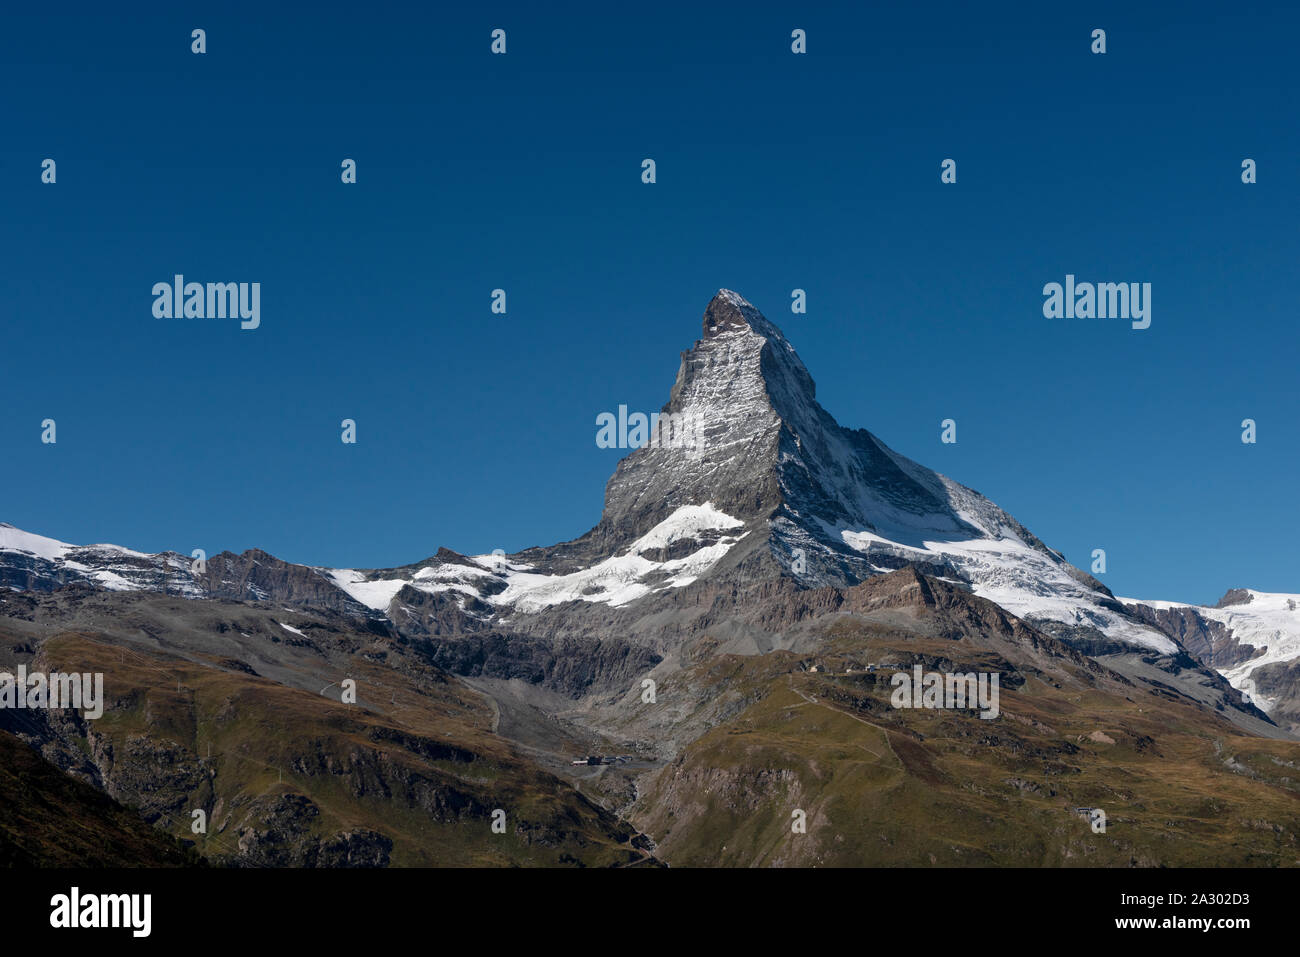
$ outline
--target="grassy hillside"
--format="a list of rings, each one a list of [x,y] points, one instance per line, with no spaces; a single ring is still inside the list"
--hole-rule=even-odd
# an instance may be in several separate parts
[[[813,656],[777,652],[762,658],[712,659],[675,677],[681,696],[714,710],[720,698],[749,703],[683,749],[645,788],[631,819],[658,840],[658,853],[675,866],[1080,865],[1097,866],[1300,865],[1300,750],[1295,743],[1248,737],[1211,712],[1174,696],[1134,687],[1071,665],[1049,671],[1003,659],[972,639],[940,639],[846,618],[828,630],[823,653]],[[909,667],[918,660],[929,670],[1002,670],[1001,717],[986,721],[972,711],[894,709],[890,702],[892,668],[845,675],[852,663],[885,662]],[[1109,817],[1105,833],[1095,833],[1077,807],[1101,807]],[[792,833],[793,810],[806,812],[807,833]],[[825,671],[803,671],[812,660]]]
[[[387,654],[367,654],[364,645],[350,650],[331,687],[318,675],[315,693],[261,677],[240,660],[150,651],[86,631],[44,638],[32,666],[46,671],[104,672],[107,711],[99,721],[85,721],[72,712],[43,713],[44,726],[28,730],[51,761],[82,777],[169,834],[190,838],[213,863],[280,866],[624,865],[648,860],[631,827],[520,755],[509,742],[492,734],[493,710],[481,696],[450,675],[409,661],[396,668]],[[359,704],[341,703],[338,684],[346,675],[357,682]],[[193,811],[207,814],[207,834],[192,834]],[[505,833],[492,832],[494,810],[505,810]]]
[[[13,735],[0,730],[0,867],[171,867],[194,866],[201,863],[197,853],[184,847],[176,840],[150,827],[133,811],[123,807],[94,788],[61,772]]]

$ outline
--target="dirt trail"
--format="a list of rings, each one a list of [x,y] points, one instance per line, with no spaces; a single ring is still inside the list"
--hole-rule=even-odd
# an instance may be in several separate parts
[[[881,732],[885,743],[891,754],[901,767],[905,769],[907,765],[894,749],[890,739],[890,730],[867,720],[857,715],[819,700],[814,696],[808,695],[793,685],[793,674],[788,676],[790,690],[801,697],[807,702],[825,708],[871,727]],[[883,757],[876,752],[862,745],[858,746],[879,757]]]

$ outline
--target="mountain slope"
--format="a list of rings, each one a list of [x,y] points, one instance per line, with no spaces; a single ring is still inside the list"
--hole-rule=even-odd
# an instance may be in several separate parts
[[[1248,692],[1260,707],[1281,724],[1300,733],[1300,594],[1268,593],[1247,589],[1230,589],[1215,606],[1199,606],[1174,602],[1122,599],[1133,614],[1150,622],[1183,644],[1194,655],[1223,674],[1234,687]]]
[[[661,708],[647,708],[630,695],[608,704],[597,720],[635,738],[671,743],[667,764],[645,776],[629,818],[656,838],[659,853],[678,866],[1075,866],[1300,865],[1300,776],[1294,742],[1256,736],[1272,729],[1244,711],[1203,707],[1185,678],[1158,671],[1130,678],[1052,638],[959,588],[906,569],[847,589],[840,604],[810,623],[799,649],[760,656],[715,655],[703,648],[660,685]],[[900,709],[892,704],[893,676],[917,668],[944,674],[979,672],[1000,674],[999,717],[988,721],[971,709]],[[1088,808],[1102,808],[1108,820],[1104,834],[1091,830]],[[806,831],[791,827],[794,813],[804,812]]]
[[[61,772],[12,734],[0,730],[0,867],[177,867],[198,865],[201,861],[197,854],[184,848],[177,839],[154,830],[134,813],[94,788]]]
[[[74,587],[10,598],[0,608],[0,671],[25,663],[30,671],[103,673],[106,712],[94,722],[71,710],[0,711],[0,726],[37,749],[47,761],[175,836],[191,839],[213,864],[241,866],[544,865],[613,866],[653,862],[645,842],[626,824],[494,733],[495,707],[478,692],[409,651],[401,641],[356,629],[347,617],[211,599],[200,601],[143,593],[104,592]],[[207,833],[190,833],[195,810],[207,815]],[[346,678],[356,682],[356,702],[345,701],[340,689]],[[497,808],[506,814],[502,833],[490,829]]]

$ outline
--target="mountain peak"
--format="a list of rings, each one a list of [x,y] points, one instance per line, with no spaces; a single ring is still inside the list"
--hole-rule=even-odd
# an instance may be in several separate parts
[[[705,341],[739,331],[749,331],[780,344],[788,351],[794,352],[779,329],[773,324],[752,304],[740,294],[730,289],[720,288],[706,308],[703,319],[702,336]]]
[[[757,309],[742,296],[730,289],[719,289],[705,310],[702,333],[704,338],[709,339],[739,329],[754,329],[754,320],[762,318]]]
[[[721,287],[707,306],[703,318],[702,338],[686,357],[702,360],[686,363],[682,372],[691,377],[702,374],[709,377],[738,375],[753,379],[755,388],[762,393],[783,392],[800,405],[814,403],[815,385],[792,345],[777,326],[744,297],[732,290]]]
[[[641,447],[622,460],[607,485],[603,518],[587,540],[600,558],[613,553],[685,507],[709,504],[745,525],[750,534],[724,565],[761,550],[771,559],[764,572],[749,566],[744,573],[748,579],[777,567],[806,585],[847,585],[912,561],[994,593],[1009,592],[1013,613],[1040,610],[1033,590],[1044,580],[1073,597],[1111,630],[1125,631],[1127,622],[1111,622],[1104,604],[1112,599],[1100,584],[1069,565],[1008,514],[978,493],[896,453],[867,430],[844,428],[817,402],[812,378],[784,334],[742,295],[723,287],[705,309],[703,337],[685,353],[664,412],[703,425],[703,443],[688,447]]]
[[[1213,607],[1220,609],[1236,605],[1241,605],[1251,603],[1254,597],[1250,589],[1238,588],[1230,588],[1218,602]]]

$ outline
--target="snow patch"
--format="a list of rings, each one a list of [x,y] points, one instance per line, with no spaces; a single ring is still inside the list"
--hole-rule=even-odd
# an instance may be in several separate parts
[[[367,580],[361,572],[351,569],[323,569],[328,577],[340,588],[356,601],[374,610],[385,611],[401,588],[408,584],[408,579],[391,579]]]
[[[511,605],[526,613],[569,601],[601,602],[620,607],[663,587],[679,588],[686,586],[713,567],[744,535],[728,536],[713,544],[704,546],[687,556],[663,562],[648,561],[641,553],[666,546],[680,540],[696,540],[702,532],[712,530],[731,530],[743,527],[744,523],[706,503],[699,506],[683,506],[630,545],[626,553],[611,557],[587,569],[565,575],[546,575],[508,569],[504,576],[509,585],[504,592],[487,600],[499,605]]]

